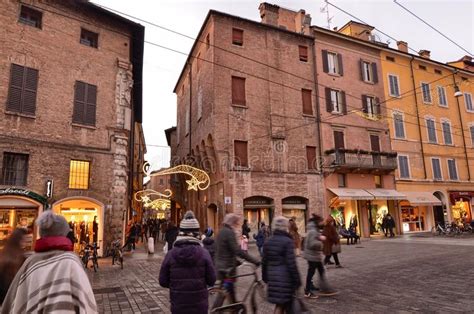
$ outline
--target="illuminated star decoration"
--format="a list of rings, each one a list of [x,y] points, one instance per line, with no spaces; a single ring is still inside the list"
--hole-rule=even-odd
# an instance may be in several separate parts
[[[165,210],[165,209],[170,207],[171,202],[169,199],[172,195],[172,191],[168,189],[165,190],[165,193],[161,193],[151,189],[145,189],[147,190],[142,190],[135,193],[134,197],[137,202],[142,202],[144,207],[149,208],[161,210]],[[152,197],[157,197],[153,200]]]
[[[185,181],[188,185],[188,190],[194,190],[196,191],[201,190],[205,190],[209,187],[210,183],[210,179],[208,174],[204,171],[198,168],[193,167],[188,165],[180,165],[160,171],[152,173],[148,162],[143,165],[143,170],[146,175],[151,177],[156,176],[160,176],[176,174],[183,174],[187,175],[191,177],[191,179]]]

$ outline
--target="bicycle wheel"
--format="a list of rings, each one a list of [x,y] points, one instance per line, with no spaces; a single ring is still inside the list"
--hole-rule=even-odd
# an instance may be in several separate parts
[[[97,258],[93,258],[92,262],[93,266],[94,272],[97,272],[98,266]]]

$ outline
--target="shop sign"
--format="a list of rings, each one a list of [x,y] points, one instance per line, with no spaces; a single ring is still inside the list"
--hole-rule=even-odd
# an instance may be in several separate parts
[[[271,199],[262,198],[258,197],[260,198],[255,198],[245,199],[244,201],[244,205],[271,205]]]
[[[302,198],[296,197],[291,197],[282,200],[282,204],[306,204],[306,200]]]
[[[470,191],[457,191],[455,192],[450,192],[450,196],[452,203],[455,203],[456,200],[462,198],[466,198],[471,199],[469,198],[474,198],[474,192]]]
[[[5,189],[0,189],[0,196],[7,195],[14,195],[27,197],[35,200],[41,203],[42,204],[46,204],[47,202],[46,198],[36,193],[29,190],[16,188],[3,188]]]

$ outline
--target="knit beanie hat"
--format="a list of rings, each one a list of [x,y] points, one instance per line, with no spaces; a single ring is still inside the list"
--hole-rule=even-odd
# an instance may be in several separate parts
[[[289,222],[288,218],[287,218],[283,216],[279,216],[275,218],[274,219],[272,223],[272,228],[273,230],[288,231]]]
[[[191,211],[187,211],[184,216],[183,220],[180,223],[180,233],[186,234],[191,233],[196,234],[194,233],[199,233],[200,226],[198,221],[195,217],[193,212]]]
[[[36,222],[39,229],[39,234],[41,238],[45,237],[54,236],[65,236],[70,232],[70,228],[66,220],[63,216],[57,215],[50,210],[46,210],[39,216]]]

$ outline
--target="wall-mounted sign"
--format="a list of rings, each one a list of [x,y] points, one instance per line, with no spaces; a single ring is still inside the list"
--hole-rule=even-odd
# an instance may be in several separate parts
[[[231,204],[231,197],[226,196],[224,199],[224,203],[227,204]]]
[[[53,181],[52,179],[48,179],[46,182],[46,197],[48,198],[52,198],[53,194]]]
[[[0,189],[0,196],[9,195],[13,195],[27,197],[37,201],[43,205],[47,204],[47,199],[43,196],[31,191],[26,189],[16,188],[3,188],[5,189]]]

